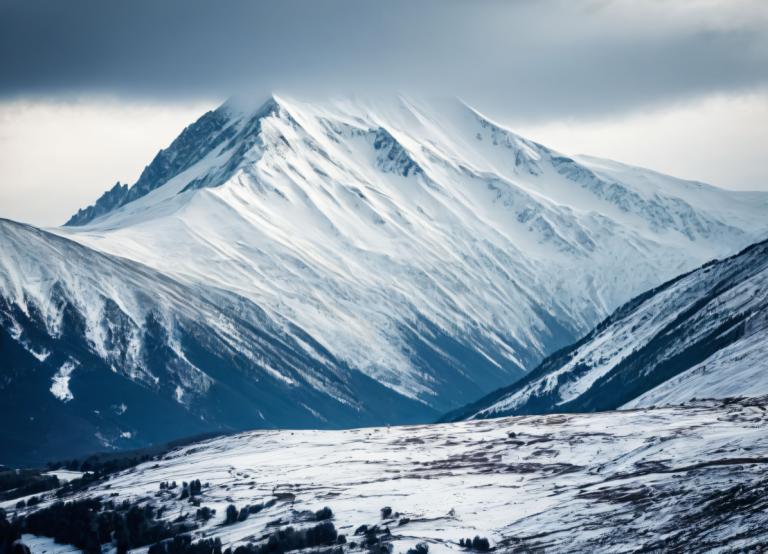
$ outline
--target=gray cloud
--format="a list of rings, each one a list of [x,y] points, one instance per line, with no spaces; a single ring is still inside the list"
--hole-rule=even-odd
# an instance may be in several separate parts
[[[0,215],[44,225],[59,224],[118,180],[132,182],[158,149],[167,145],[185,125],[230,95],[243,94],[261,98],[272,91],[293,95],[367,95],[392,93],[458,95],[523,134],[569,153],[591,153],[735,188],[768,189],[768,169],[764,163],[768,107],[768,3],[764,0],[263,0],[137,0],[110,2],[99,0],[0,0]]]
[[[0,97],[101,94],[170,99],[222,98],[245,90],[260,94],[275,91],[343,94],[394,91],[457,94],[517,116],[551,118],[564,115],[589,117],[717,93],[740,92],[768,85],[768,44],[765,3],[758,0],[667,2],[541,0],[516,2],[435,0],[378,2],[359,0],[206,1],[192,0],[105,2],[99,0],[51,1],[10,1],[0,5]]]

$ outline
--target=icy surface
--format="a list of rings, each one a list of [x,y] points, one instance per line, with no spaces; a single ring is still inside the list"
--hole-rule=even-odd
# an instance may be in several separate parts
[[[764,398],[748,402],[706,402],[680,407],[592,414],[515,417],[437,425],[328,431],[259,431],[211,440],[186,447],[94,485],[82,494],[165,505],[169,519],[192,513],[197,509],[179,497],[179,489],[159,492],[160,481],[203,481],[202,504],[216,509],[216,516],[195,533],[195,537],[217,536],[227,545],[259,540],[275,528],[289,524],[308,525],[304,510],[333,509],[335,526],[351,540],[359,524],[389,526],[395,552],[402,552],[419,541],[427,542],[432,553],[459,551],[458,539],[468,536],[487,536],[500,552],[542,550],[556,552],[628,552],[647,549],[720,552],[753,548],[768,541],[768,479],[765,469],[768,458],[768,417]],[[222,527],[226,506],[257,504],[275,497],[283,499],[240,523]],[[397,515],[382,521],[379,509],[389,505]]]

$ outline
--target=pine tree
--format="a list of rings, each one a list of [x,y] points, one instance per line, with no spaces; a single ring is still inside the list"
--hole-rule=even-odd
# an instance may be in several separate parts
[[[226,513],[225,524],[229,525],[235,523],[238,517],[238,511],[235,505],[231,504],[226,508]]]

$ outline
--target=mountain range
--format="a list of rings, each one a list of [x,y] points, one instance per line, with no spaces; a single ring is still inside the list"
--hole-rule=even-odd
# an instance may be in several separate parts
[[[0,342],[4,366],[0,376],[0,416],[13,423],[2,429],[9,462],[41,461],[102,448],[134,447],[193,433],[261,427],[336,427],[429,421],[523,377],[551,353],[574,342],[629,299],[717,257],[728,256],[768,234],[768,193],[729,191],[598,158],[569,157],[516,134],[461,101],[420,102],[409,99],[308,101],[274,96],[262,103],[233,99],[194,122],[152,160],[132,187],[119,183],[59,228],[44,230],[8,221],[0,221]]]

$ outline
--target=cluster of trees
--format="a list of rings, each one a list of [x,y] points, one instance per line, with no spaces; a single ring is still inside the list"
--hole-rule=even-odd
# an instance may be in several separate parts
[[[22,533],[22,528],[19,519],[9,520],[5,511],[0,508],[0,554],[16,554],[17,546]]]
[[[217,510],[204,506],[198,509],[196,513],[196,519],[198,520],[207,521],[212,518],[215,514]]]
[[[333,523],[329,521],[323,521],[311,527],[300,529],[296,529],[291,526],[278,530],[271,534],[265,543],[259,544],[251,544],[239,546],[233,550],[228,548],[222,554],[280,554],[287,551],[343,544],[347,541],[339,535]],[[337,551],[341,552],[341,546]]]
[[[474,539],[466,538],[468,539],[460,539],[459,543],[461,547],[481,552],[486,552],[490,550],[490,543],[488,539],[483,537],[475,536]]]
[[[82,460],[75,459],[63,462],[49,463],[47,467],[51,470],[63,468],[72,471],[79,471],[85,473],[92,473],[102,476],[136,466],[142,463],[153,459],[154,455],[147,453],[142,454],[129,452],[124,455],[112,453],[98,454],[90,456]]]
[[[263,509],[263,505],[259,504],[257,505],[245,506],[239,509],[233,504],[231,504],[226,508],[224,525],[230,525],[239,522],[245,521],[251,513],[256,513],[262,509]]]
[[[57,477],[53,475],[44,475],[36,470],[23,469],[21,470],[5,469],[0,471],[0,500],[8,500],[42,492],[59,487],[59,481]]]
[[[33,496],[26,500],[26,501],[22,499],[16,503],[16,509],[22,509],[25,507],[32,507],[38,505],[41,501],[39,497]]]
[[[275,505],[279,498],[273,498],[263,503],[253,504],[245,506],[239,509],[232,503],[226,508],[224,525],[229,525],[246,520],[250,514],[255,514],[265,509]],[[329,519],[333,517],[332,511],[326,507],[314,514],[315,520],[319,521],[325,519]]]
[[[224,524],[229,525],[233,524],[239,521],[244,521],[248,516],[248,508],[246,507],[238,511],[237,507],[233,504],[229,504],[225,512],[225,519]],[[244,514],[241,520],[240,518],[240,513]]]
[[[327,547],[321,551],[325,554],[342,554],[342,546],[337,546],[344,543],[343,535],[338,534],[332,522],[325,521],[304,529],[296,529],[290,526],[276,531],[269,536],[265,543],[257,544],[251,543],[239,546],[234,549],[228,548],[222,552],[222,546],[219,538],[205,539],[193,543],[189,535],[180,535],[154,544],[148,549],[148,554],[281,554],[285,552],[302,549]]]
[[[133,467],[150,460],[156,459],[177,448],[222,435],[222,432],[208,432],[172,441],[167,443],[129,451],[115,452],[104,452],[90,455],[80,459],[74,459],[66,461],[50,462],[46,466],[51,470],[63,468],[73,471],[91,472],[101,476]]]
[[[361,546],[365,547],[369,552],[377,554],[386,554],[391,552],[391,533],[388,527],[381,528],[377,525],[370,526],[363,524],[356,529],[354,534],[361,537],[360,540]],[[354,541],[349,541],[350,548],[355,548],[359,545]]]
[[[106,476],[104,475],[100,476],[95,473],[85,473],[79,478],[68,482],[56,491],[56,496],[62,498],[76,492],[84,490],[92,483],[100,480]]]
[[[180,499],[190,498],[193,499],[201,494],[202,485],[199,479],[195,479],[189,483],[185,482],[182,483],[182,489]]]
[[[274,506],[277,502],[278,498],[273,498],[263,503],[248,505],[248,510],[250,514],[254,514],[258,513],[264,509]]]
[[[27,515],[23,520],[22,527],[26,532],[51,537],[58,543],[73,544],[88,554],[96,554],[101,553],[101,544],[115,542],[119,554],[125,553],[129,549],[148,545],[170,537],[190,531],[195,527],[180,520],[172,523],[156,519],[160,514],[151,506],[132,505],[126,501],[116,506],[109,502],[104,504],[99,498],[89,498],[68,502],[57,502],[45,508]]]
[[[333,511],[327,506],[319,510],[314,513],[314,519],[317,521],[321,521],[328,520],[333,518]]]
[[[190,535],[178,535],[172,539],[153,544],[148,550],[148,554],[222,554],[222,545],[219,538],[205,539],[192,543]]]
[[[60,501],[22,517],[9,521],[5,513],[0,509],[0,554],[29,554],[29,550],[19,542],[20,535],[25,532],[53,538],[58,543],[75,545],[86,554],[101,554],[103,544],[113,544],[118,554],[124,554],[130,549],[151,545],[147,554],[280,554],[298,549],[324,554],[342,554],[347,538],[338,533],[332,521],[334,514],[328,506],[319,510],[302,512],[303,520],[318,522],[306,528],[285,527],[275,530],[262,542],[243,545],[223,550],[220,538],[204,539],[193,542],[189,534],[196,526],[181,516],[173,522],[162,520],[163,508],[157,510],[151,505],[132,504],[127,500],[117,503],[96,498],[85,498],[68,502]],[[355,531],[355,540],[348,543],[351,549],[363,548],[370,554],[392,554],[392,536],[388,526],[382,524],[362,525]],[[275,504],[279,498],[273,498],[265,503],[248,505],[238,509],[233,503],[227,507],[224,524],[230,525]],[[461,547],[478,552],[491,551],[489,539],[476,536],[458,541]],[[198,478],[188,483],[183,481],[180,499],[200,497],[203,486]],[[214,516],[215,510],[201,506],[197,511],[195,519],[205,521]],[[429,548],[426,543],[419,543],[408,550],[406,554],[428,554]],[[381,518],[386,519],[400,516],[387,506],[381,509]],[[162,482],[160,486],[161,491],[178,488],[176,482]],[[409,522],[405,517],[400,524]]]

